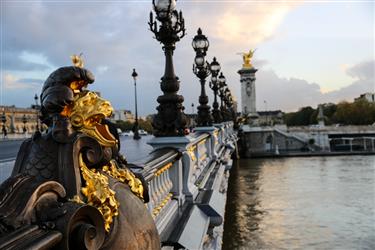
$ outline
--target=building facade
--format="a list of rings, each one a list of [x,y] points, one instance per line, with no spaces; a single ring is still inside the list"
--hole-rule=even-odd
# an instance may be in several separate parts
[[[355,98],[355,101],[365,100],[372,103],[375,103],[375,93],[371,93],[370,92],[362,94],[357,98]]]
[[[40,121],[38,121],[38,111],[34,108],[20,108],[13,106],[0,106],[0,115],[5,117],[5,124],[1,121],[1,125],[5,125],[5,129],[6,129],[7,133],[14,133],[18,134],[27,133],[32,133],[36,131],[38,124],[40,128]]]
[[[259,111],[257,112],[258,116],[258,125],[263,126],[271,126],[279,124],[284,124],[283,115],[284,115],[282,111],[280,110],[275,110],[273,111]]]
[[[124,121],[133,122],[135,121],[135,117],[134,116],[130,110],[115,110],[112,115],[111,120],[114,121],[120,120]]]

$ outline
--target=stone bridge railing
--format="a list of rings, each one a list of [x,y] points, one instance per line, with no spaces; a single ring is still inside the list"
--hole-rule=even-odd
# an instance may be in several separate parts
[[[155,221],[163,246],[182,247],[188,249],[220,249],[222,236],[227,184],[229,175],[228,171],[232,165],[231,156],[236,147],[237,135],[233,128],[233,123],[228,122],[209,128],[199,128],[190,136],[184,137],[184,140],[177,140],[173,137],[158,139],[149,143],[156,149],[148,157],[140,162],[136,162],[129,165],[133,170],[142,174],[147,182],[150,197],[150,201],[147,206]]]

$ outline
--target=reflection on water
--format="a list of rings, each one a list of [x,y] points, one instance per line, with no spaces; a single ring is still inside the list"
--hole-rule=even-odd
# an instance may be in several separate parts
[[[375,249],[375,156],[345,156],[343,157],[321,157],[270,159],[242,159],[235,163],[232,170],[228,195],[225,219],[223,249]]]
[[[149,141],[154,137],[150,135],[146,135],[148,136],[142,136],[140,140],[135,140],[134,141],[133,136],[121,136],[120,141],[121,141],[121,145],[120,152],[124,155],[128,162],[132,163],[133,162],[146,158],[153,148],[149,145],[146,143]]]

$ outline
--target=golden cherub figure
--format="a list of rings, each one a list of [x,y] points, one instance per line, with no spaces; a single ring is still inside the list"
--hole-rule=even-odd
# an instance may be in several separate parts
[[[80,55],[73,54],[71,57],[72,62],[74,66],[81,68],[85,67],[84,66],[83,58],[82,57],[83,53],[78,54]]]
[[[256,49],[252,50],[250,49],[248,53],[241,53],[243,57],[243,68],[251,68],[253,67],[251,63],[251,60],[253,56],[255,51],[256,51]]]

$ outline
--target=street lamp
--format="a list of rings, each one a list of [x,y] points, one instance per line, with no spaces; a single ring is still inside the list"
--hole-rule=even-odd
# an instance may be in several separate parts
[[[38,100],[38,96],[36,93],[34,97],[35,102],[36,118],[36,131],[40,132],[39,131],[39,107]]]
[[[209,83],[209,87],[213,90],[214,94],[213,110],[212,113],[213,119],[215,123],[220,123],[221,121],[221,117],[219,109],[219,105],[217,101],[217,96],[219,88],[218,84],[218,80],[217,76],[221,68],[220,64],[217,61],[215,56],[213,59],[213,60],[210,65],[211,78],[211,82]]]
[[[153,0],[153,7],[156,14],[156,19],[160,22],[159,27],[154,19],[152,10],[150,13],[149,28],[155,34],[155,39],[162,43],[165,56],[165,70],[164,75],[161,79],[161,89],[164,93],[156,99],[160,105],[157,108],[158,113],[154,117],[152,124],[154,128],[154,136],[184,136],[187,122],[187,118],[183,111],[184,109],[182,104],[184,100],[183,96],[177,94],[180,83],[177,76],[175,75],[173,63],[173,53],[175,49],[175,43],[185,36],[185,25],[182,13],[175,10],[176,4],[176,0]]]
[[[221,115],[222,113],[223,122],[225,119],[225,111],[224,102],[226,86],[226,79],[222,72],[220,72],[220,74],[218,78],[219,92],[219,96],[221,101],[220,105]]]
[[[199,28],[196,35],[193,39],[192,46],[196,53],[195,62],[193,65],[193,71],[196,76],[200,79],[201,87],[201,93],[199,97],[199,104],[200,104],[197,108],[198,110],[197,125],[202,127],[203,126],[212,126],[212,118],[210,112],[210,107],[211,106],[207,105],[208,101],[208,97],[205,90],[205,84],[207,76],[209,76],[210,72],[210,65],[206,62],[205,57],[209,46],[209,42],[206,36],[202,34],[202,30]]]
[[[136,140],[142,139],[141,138],[139,134],[138,114],[137,107],[137,90],[136,79],[138,75],[134,68],[133,70],[132,77],[133,77],[134,83],[135,105],[135,119],[134,130],[134,134],[133,139]]]
[[[7,130],[5,125],[7,120],[6,118],[5,111],[3,111],[3,113],[1,117],[2,124],[2,128],[3,138],[6,138],[7,136]]]
[[[24,123],[23,130],[23,134],[26,134],[27,131],[26,124],[28,120],[25,114],[24,114],[22,119],[23,125]]]

